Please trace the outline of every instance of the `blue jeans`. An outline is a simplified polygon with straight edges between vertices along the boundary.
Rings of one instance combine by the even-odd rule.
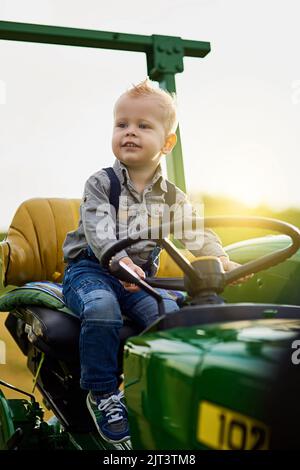
[[[156,300],[142,290],[132,293],[126,290],[117,278],[111,275],[108,270],[101,267],[98,261],[86,259],[69,263],[65,271],[63,286],[63,294],[65,303],[81,320],[80,342],[79,347],[80,351],[81,373],[80,386],[84,389],[106,393],[116,390],[118,382],[118,353],[120,341],[119,336],[119,330],[123,324],[122,314],[127,316],[144,329],[158,318],[158,309]],[[178,305],[164,289],[158,289],[163,298],[166,314],[179,309]]]

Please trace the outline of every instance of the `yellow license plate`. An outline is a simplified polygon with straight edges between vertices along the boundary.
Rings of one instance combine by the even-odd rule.
[[[197,437],[198,441],[205,445],[214,449],[227,450],[265,450],[269,448],[269,438],[270,434],[269,427],[263,423],[250,417],[211,403],[207,401],[203,401],[199,403]]]

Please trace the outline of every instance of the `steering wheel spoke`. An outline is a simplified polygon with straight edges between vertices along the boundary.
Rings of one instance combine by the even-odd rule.
[[[192,265],[179,251],[176,247],[169,239],[165,238],[161,241],[161,245],[167,252],[176,263],[189,278],[194,282],[199,282],[199,279],[201,279],[201,273],[198,273]]]

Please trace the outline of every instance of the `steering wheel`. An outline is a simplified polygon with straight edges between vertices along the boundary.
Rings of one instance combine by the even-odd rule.
[[[224,272],[223,268],[219,259],[215,257],[207,257],[203,260],[199,258],[192,262],[187,260],[170,240],[166,238],[159,238],[155,240],[161,247],[165,249],[185,274],[184,278],[147,278],[142,281],[125,263],[112,259],[118,252],[144,239],[151,239],[151,229],[147,229],[140,232],[138,238],[136,233],[132,236],[118,241],[104,252],[101,259],[102,266],[108,268],[112,274],[122,280],[136,284],[143,288],[155,297],[160,296],[151,286],[161,288],[187,291],[191,296],[200,291],[222,292],[225,286],[240,278],[278,264],[295,254],[300,246],[300,230],[291,224],[270,218],[260,217],[233,217],[219,216],[204,218],[204,227],[254,227],[278,232],[290,236],[291,244],[283,249],[279,249],[236,268],[229,272]],[[160,233],[166,233],[167,228],[174,229],[173,223],[160,225]]]

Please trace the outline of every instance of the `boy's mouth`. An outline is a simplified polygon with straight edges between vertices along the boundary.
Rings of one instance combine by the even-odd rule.
[[[139,146],[133,142],[124,142],[126,143],[122,145],[122,147],[135,148],[140,148],[140,146]]]

